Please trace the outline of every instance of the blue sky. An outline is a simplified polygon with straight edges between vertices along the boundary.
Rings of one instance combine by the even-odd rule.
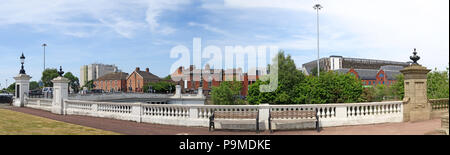
[[[316,58],[316,15],[312,6],[318,1],[312,0],[114,0],[2,0],[0,7],[0,50],[2,57],[0,63],[0,79],[1,87],[5,86],[5,78],[11,83],[20,70],[19,58],[22,51],[27,56],[25,69],[36,81],[40,79],[43,68],[43,43],[48,44],[46,51],[46,67],[57,68],[62,65],[64,70],[79,75],[81,65],[93,63],[115,64],[125,72],[131,72],[136,67],[144,68],[149,67],[151,72],[162,77],[168,75],[170,67],[177,59],[170,58],[170,50],[177,45],[184,45],[192,51],[193,37],[202,38],[202,48],[211,45],[221,47],[223,52],[225,46],[274,45],[292,55],[298,66]],[[347,57],[369,58],[399,61],[408,61],[413,48],[417,48],[422,59],[418,62],[430,68],[445,69],[449,63],[449,0],[338,0],[323,0],[319,2],[325,7],[321,12],[321,56],[340,55]]]

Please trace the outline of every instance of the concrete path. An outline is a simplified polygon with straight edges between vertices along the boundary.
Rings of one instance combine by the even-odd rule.
[[[255,132],[227,131],[221,131],[209,132],[207,128],[199,127],[187,127],[141,123],[104,118],[90,117],[86,116],[64,115],[58,115],[45,111],[28,108],[21,108],[6,106],[1,106],[0,108],[3,108],[15,111],[34,115],[42,117],[65,122],[99,129],[111,131],[123,134],[134,135],[255,135]],[[272,135],[424,135],[435,135],[440,134],[435,131],[441,127],[441,123],[440,119],[433,119],[433,120],[411,123],[392,123],[368,125],[353,126],[333,127],[323,128],[320,134],[313,130],[297,131],[280,131],[272,133]],[[261,132],[260,135],[271,135],[269,132]]]

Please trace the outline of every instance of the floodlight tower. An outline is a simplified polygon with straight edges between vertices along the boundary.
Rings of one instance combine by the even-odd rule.
[[[319,37],[319,12],[323,7],[319,4],[315,4],[313,8],[317,11],[317,77],[321,76],[320,75],[320,54],[319,56],[320,51],[319,44],[320,46]]]
[[[45,61],[45,47],[48,45],[44,43],[45,44],[42,44],[44,51],[44,72],[46,68]]]

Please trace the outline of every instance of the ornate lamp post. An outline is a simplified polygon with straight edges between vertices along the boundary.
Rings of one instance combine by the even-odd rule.
[[[59,75],[60,76],[62,77],[64,73],[64,71],[62,71],[62,66],[60,66],[60,71],[57,72]]]
[[[23,53],[22,54],[20,58],[21,63],[21,67],[20,74],[26,74],[24,69],[24,65],[23,67],[25,61],[25,57]]]
[[[414,48],[413,56],[410,56],[410,59],[414,62],[412,64],[418,65],[417,61],[420,60],[420,56],[417,55],[416,48]]]

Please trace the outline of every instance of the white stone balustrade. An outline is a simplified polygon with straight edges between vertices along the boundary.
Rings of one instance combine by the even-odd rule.
[[[98,102],[90,101],[70,100],[64,99],[65,114],[70,115],[82,115],[96,117],[100,117],[141,122],[170,125],[187,126],[195,126],[208,127],[209,123],[209,118],[214,111],[239,111],[246,112],[259,110],[259,116],[260,122],[267,125],[268,121],[269,111],[306,110],[317,110],[320,121],[320,127],[352,125],[371,124],[380,123],[399,122],[403,122],[402,107],[402,101],[363,103],[337,104],[298,105],[175,105],[132,103]],[[51,111],[51,99],[27,99],[26,107],[41,109]],[[294,118],[284,118],[287,119],[296,119]]]

